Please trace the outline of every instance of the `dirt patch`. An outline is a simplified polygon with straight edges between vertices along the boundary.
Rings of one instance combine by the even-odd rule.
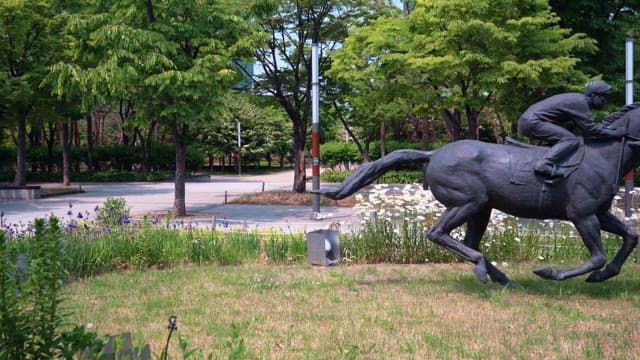
[[[266,192],[250,194],[246,194],[231,200],[230,203],[235,204],[270,205],[296,205],[311,206],[311,193],[299,193],[283,191],[272,191],[270,192]],[[331,200],[324,197],[320,197],[320,204],[321,206],[353,207],[356,203],[354,195],[340,200]]]
[[[63,185],[57,186],[48,185],[46,186],[42,186],[41,194],[41,198],[46,198],[50,197],[68,195],[81,193],[85,192],[80,185],[70,186],[61,186]]]

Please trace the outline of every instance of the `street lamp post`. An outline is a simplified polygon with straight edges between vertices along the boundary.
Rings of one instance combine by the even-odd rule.
[[[319,154],[319,143],[320,139],[319,134],[319,65],[318,61],[319,57],[319,45],[313,42],[312,47],[312,189],[315,191],[312,195],[312,208],[313,216],[317,218],[320,211],[320,194],[317,192],[320,188]]]

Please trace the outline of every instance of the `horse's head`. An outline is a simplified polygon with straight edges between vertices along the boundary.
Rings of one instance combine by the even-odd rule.
[[[632,141],[640,141],[640,101],[632,104],[624,106],[621,110],[610,114],[603,119],[603,123],[609,124],[612,127],[618,129],[622,128],[627,129],[628,139]]]

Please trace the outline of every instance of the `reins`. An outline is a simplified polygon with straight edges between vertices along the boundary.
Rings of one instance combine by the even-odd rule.
[[[632,136],[628,134],[630,118],[629,116],[626,116],[625,123],[625,131],[622,137],[621,142],[621,147],[619,156],[618,161],[616,174],[615,181],[613,185],[614,193],[618,193],[617,192],[619,185],[621,175],[620,175],[623,156],[627,141],[629,139],[636,141],[640,140],[638,137]]]

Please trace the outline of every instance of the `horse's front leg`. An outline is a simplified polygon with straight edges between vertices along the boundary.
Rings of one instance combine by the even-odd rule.
[[[601,282],[619,274],[622,266],[626,261],[638,242],[638,235],[635,233],[621,221],[609,212],[601,213],[597,215],[600,222],[601,229],[608,232],[621,236],[623,238],[623,242],[614,259],[606,266],[604,270],[599,270],[592,272],[586,281],[591,282]]]
[[[558,280],[562,280],[590,272],[601,268],[606,262],[606,256],[604,252],[600,236],[600,224],[598,218],[595,214],[591,214],[582,218],[576,219],[573,222],[581,237],[591,256],[586,263],[572,268],[560,269],[555,270],[550,267],[545,267],[534,270],[534,273],[546,279]]]

